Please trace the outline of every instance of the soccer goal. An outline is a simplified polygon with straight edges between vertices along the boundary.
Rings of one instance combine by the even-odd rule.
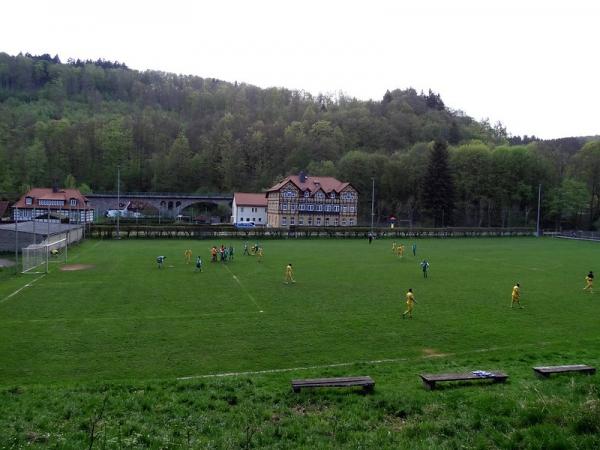
[[[67,263],[68,242],[67,238],[62,238],[49,243],[32,244],[27,247],[22,249],[22,273],[47,273],[49,268],[49,264],[54,263]]]

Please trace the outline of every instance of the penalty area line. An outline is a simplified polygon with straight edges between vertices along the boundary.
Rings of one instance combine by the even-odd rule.
[[[247,290],[242,284],[238,277],[231,271],[227,265],[225,265],[225,267],[229,272],[232,276],[233,278],[243,291],[250,299],[254,304],[258,310],[259,313],[264,313],[264,312],[260,307],[255,299]]]
[[[94,249],[99,246],[102,242],[101,240],[100,240],[91,247],[86,249],[84,249],[76,254],[76,255],[70,258],[69,257],[69,261],[75,260],[76,259],[83,254],[88,252]]]
[[[1,300],[0,299],[0,304],[4,303],[5,302],[11,298],[19,293],[26,288],[31,286],[32,285],[37,281],[45,276],[47,274],[42,274],[42,275],[30,282],[26,284],[12,293],[8,295],[8,296]]]

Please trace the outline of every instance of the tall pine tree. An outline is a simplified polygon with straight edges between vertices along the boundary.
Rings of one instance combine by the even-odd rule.
[[[444,226],[452,224],[452,216],[454,208],[454,187],[451,173],[448,162],[448,155],[447,144],[445,141],[435,140],[426,173],[423,180],[423,204],[431,213],[435,227]]]

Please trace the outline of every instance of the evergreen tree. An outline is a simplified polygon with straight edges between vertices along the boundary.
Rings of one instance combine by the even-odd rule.
[[[452,176],[449,166],[447,144],[445,141],[436,140],[431,151],[429,162],[426,173],[423,180],[423,204],[431,213],[434,222],[434,226],[445,226],[452,223],[452,215],[454,207],[454,188]]]

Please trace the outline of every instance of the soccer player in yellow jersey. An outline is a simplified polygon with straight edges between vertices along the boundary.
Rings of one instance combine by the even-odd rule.
[[[295,283],[295,281],[293,277],[293,271],[292,264],[290,263],[286,266],[285,273],[285,284],[294,283]]]
[[[256,256],[257,254],[257,261],[260,262],[262,261],[264,255],[263,248],[261,247],[257,247]]]
[[[392,251],[394,255],[396,252],[396,242],[393,242],[392,247]]]
[[[518,308],[523,308],[520,303],[520,283],[515,283],[517,284],[513,287],[512,292],[511,298],[512,298],[511,304],[511,308],[513,308],[516,303],[520,307]]]
[[[403,244],[400,244],[399,249],[399,256],[402,257],[403,257],[404,251],[405,248]]]
[[[593,283],[594,275],[592,271],[591,270],[585,278],[586,284],[586,286],[582,289],[585,290],[589,290],[590,293],[593,293]]]
[[[190,264],[192,256],[192,250],[190,249],[186,249],[184,253],[186,264]]]
[[[405,318],[408,313],[408,318],[412,318],[412,314],[414,303],[416,303],[413,292],[412,293],[412,288],[409,288],[407,293],[406,294],[406,299],[407,309],[403,314],[403,319]]]

